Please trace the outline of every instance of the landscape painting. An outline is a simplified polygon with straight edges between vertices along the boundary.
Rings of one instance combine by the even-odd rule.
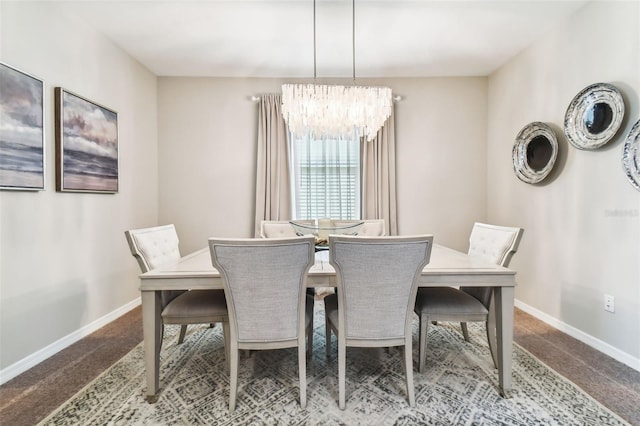
[[[57,191],[82,192],[114,193],[118,191],[118,136],[117,113],[105,107],[58,87],[55,92],[56,102],[56,187]]]
[[[45,184],[43,110],[44,90],[44,85],[43,81],[3,63],[0,63],[0,189],[27,190],[43,190]]]

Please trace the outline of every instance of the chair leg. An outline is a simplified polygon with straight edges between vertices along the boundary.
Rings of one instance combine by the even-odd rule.
[[[428,315],[422,315],[421,313],[419,321],[419,372],[423,374],[425,370],[426,358],[426,348],[427,334],[429,323],[429,319]]]
[[[325,341],[326,353],[326,357],[329,358],[331,354],[331,327],[330,327],[328,318],[326,318],[325,321]]]
[[[238,374],[239,352],[238,348],[234,344],[234,348],[230,350],[231,354],[230,367],[230,383],[229,406],[229,411],[232,412],[235,410],[236,404]]]
[[[156,350],[156,354],[159,354],[161,350],[162,345],[164,336],[164,332],[165,326],[163,322],[158,332],[156,335],[156,345],[157,349]]]
[[[298,346],[298,352],[299,374],[300,403],[301,408],[305,409],[307,404],[306,381],[306,356],[304,344],[304,340],[303,343]]]
[[[492,311],[490,310],[487,321],[485,324],[487,333],[487,338],[489,347],[494,364],[494,366],[497,370],[499,368],[497,354],[498,354],[497,347],[496,324],[495,311],[492,316]]]
[[[310,324],[306,331],[307,333],[307,355],[310,359],[312,357],[313,347],[313,342],[314,320],[314,315],[312,311],[311,316]]]
[[[338,362],[339,400],[339,409],[344,410],[346,405],[345,403],[345,399],[346,365],[346,346],[338,337]]]
[[[468,331],[467,323],[465,322],[460,322],[463,335],[465,341],[470,342]]]
[[[178,341],[178,345],[179,344],[183,343],[185,335],[186,335],[187,327],[187,325],[181,325]]]
[[[410,407],[415,407],[415,400],[413,374],[413,369],[411,344],[410,342],[404,346],[403,351],[406,382],[407,392]]]
[[[228,321],[224,321],[222,325],[223,325],[223,334],[225,354],[225,362],[228,372],[230,369],[230,332],[229,323]]]

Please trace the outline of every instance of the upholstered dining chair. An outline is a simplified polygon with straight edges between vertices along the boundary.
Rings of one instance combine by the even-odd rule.
[[[403,362],[405,370],[407,393],[410,407],[415,405],[412,353],[412,314],[420,273],[429,260],[434,237],[429,235],[402,237],[369,237],[329,235],[329,253],[330,263],[336,269],[338,293],[325,297],[327,357],[331,352],[331,331],[338,337],[338,352],[339,408],[345,409],[346,347],[383,347],[402,346],[404,350]]]
[[[260,236],[263,238],[284,238],[296,236],[296,232],[292,225],[291,225],[290,221],[280,221],[262,220],[261,223],[261,227]],[[313,225],[315,221],[313,220],[296,220],[296,222],[303,224]]]
[[[237,393],[239,349],[258,350],[298,347],[300,406],[306,408],[306,377],[305,332],[311,319],[310,311],[314,308],[308,302],[305,290],[308,271],[315,261],[315,241],[313,237],[295,237],[278,239],[208,239],[213,266],[221,273],[229,312],[230,326],[230,384],[229,411],[235,410]]]
[[[385,227],[385,223],[384,219],[369,219],[365,220],[334,220],[334,224],[337,226],[363,222],[363,225],[359,228],[358,233],[359,236],[382,236],[386,235]]]
[[[419,371],[424,373],[425,365],[427,334],[429,322],[446,321],[460,321],[464,339],[469,342],[467,322],[485,322],[488,342],[494,365],[498,368],[497,353],[497,342],[495,324],[495,312],[492,288],[488,287],[426,287],[418,290],[414,312],[419,316]],[[524,231],[522,228],[499,226],[481,223],[475,223],[471,232],[468,254],[502,266],[507,267],[512,257],[517,250]]]
[[[174,324],[181,325],[178,343],[183,342],[188,324],[207,324],[222,323],[225,341],[229,338],[228,317],[225,297],[223,290],[192,290],[188,291],[161,291],[161,314],[163,329],[165,324]],[[174,224],[166,225],[125,231],[125,235],[132,254],[138,262],[143,273],[167,263],[180,260],[179,241]],[[225,342],[225,354],[228,354],[228,346]]]

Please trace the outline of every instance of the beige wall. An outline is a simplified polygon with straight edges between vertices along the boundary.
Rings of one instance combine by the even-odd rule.
[[[498,223],[517,224],[525,228],[521,248],[511,264],[519,273],[516,297],[526,308],[572,334],[640,368],[640,193],[631,186],[622,170],[621,155],[624,140],[634,122],[640,117],[638,95],[640,91],[640,3],[636,2],[596,2],[582,9],[566,24],[513,59],[489,78],[488,164],[488,219]],[[587,85],[599,82],[613,83],[622,91],[626,105],[626,118],[618,135],[604,147],[596,151],[579,151],[568,143],[562,129],[565,111],[573,97]],[[532,121],[548,122],[557,132],[561,155],[553,175],[542,185],[530,185],[517,180],[512,169],[511,148],[516,135],[523,126]],[[615,296],[615,314],[603,311],[604,293]]]
[[[160,203],[160,223],[176,223],[181,239],[181,250],[187,252],[206,246],[206,238],[210,236],[252,236],[253,230],[257,125],[257,104],[248,99],[253,95],[280,91],[283,80],[272,79],[194,78],[159,78],[158,89]],[[360,84],[387,85],[405,98],[396,105],[398,205],[399,233],[434,233],[438,242],[466,250],[469,232],[474,221],[486,219],[486,78],[418,78],[412,79],[358,80]]]
[[[0,191],[0,369],[4,369],[63,338],[79,333],[82,328],[139,298],[136,263],[129,253],[123,233],[126,228],[156,224],[158,207],[156,89],[156,77],[103,37],[59,13],[51,3],[0,2],[0,60],[40,78],[45,81],[46,190],[38,192]],[[66,193],[55,193],[54,164],[54,109],[53,90],[57,85],[117,111],[119,128],[119,162],[120,192],[114,195]]]

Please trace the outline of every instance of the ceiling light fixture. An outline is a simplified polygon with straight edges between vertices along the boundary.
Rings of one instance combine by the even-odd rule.
[[[315,83],[317,77],[316,64],[316,0],[313,5],[314,67],[314,84],[283,84],[282,89],[282,113],[291,133],[297,136],[310,136],[317,139],[330,138],[351,138],[355,135],[359,137],[365,137],[367,141],[372,141],[391,113],[392,103],[392,90],[387,87],[355,86],[355,0],[352,0],[352,54],[353,86],[333,85],[319,85]]]

